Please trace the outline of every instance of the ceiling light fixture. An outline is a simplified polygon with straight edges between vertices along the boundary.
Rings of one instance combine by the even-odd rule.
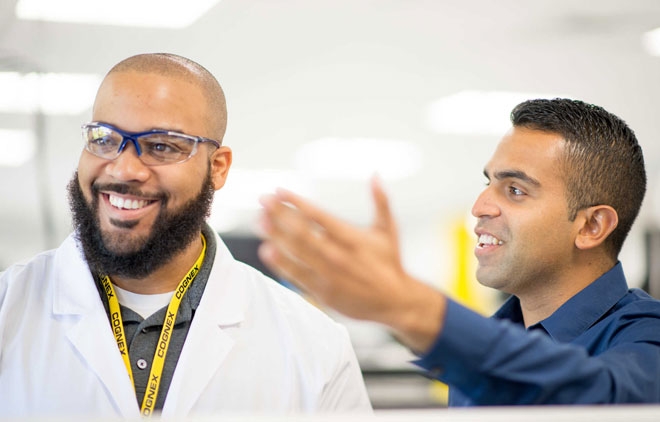
[[[101,0],[18,0],[16,7],[16,16],[21,19],[77,23],[97,25],[109,25],[143,27],[178,28],[185,28],[193,23],[219,2],[219,0],[115,0],[111,1]]]
[[[400,140],[369,138],[336,138],[328,137],[309,142],[301,147],[296,154],[296,167],[304,174],[320,179],[364,180],[376,173],[384,179],[391,180],[404,179],[416,173],[422,167],[422,155],[418,147],[413,143]]]
[[[309,187],[303,178],[296,172],[292,170],[266,169],[256,170],[250,169],[232,168],[228,177],[227,182],[223,188],[216,192],[211,214],[208,221],[212,227],[220,232],[227,232],[242,227],[246,227],[252,224],[257,212],[262,208],[258,200],[262,195],[272,193],[279,187],[286,188],[303,195],[309,195],[310,191]]]
[[[89,74],[50,73],[30,73],[24,74],[16,72],[0,72],[0,112],[29,113],[40,111],[45,114],[64,115],[74,115],[82,113],[93,104],[93,100],[101,80],[100,76]]]
[[[641,40],[643,46],[647,53],[653,56],[660,56],[660,28],[656,28],[643,34]]]
[[[509,115],[514,107],[525,100],[541,98],[557,98],[557,95],[518,92],[465,90],[439,99],[430,104],[427,113],[428,126],[434,131],[440,133],[471,135],[501,135],[511,126]]]
[[[0,129],[0,150],[2,150],[2,154],[0,154],[0,166],[18,167],[29,161],[35,155],[35,145],[34,138],[31,131],[26,130],[4,129]]]

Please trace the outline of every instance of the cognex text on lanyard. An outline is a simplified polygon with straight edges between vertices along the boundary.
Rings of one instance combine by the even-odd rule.
[[[166,316],[154,356],[148,384],[141,407],[141,416],[149,416],[153,413],[160,384],[166,355],[171,337],[176,316],[182,299],[189,286],[199,271],[203,262],[206,248],[205,236],[201,235],[203,248],[196,262],[179,284],[168,306]],[[134,382],[131,367],[119,304],[108,276],[100,276],[109,303],[111,323],[115,338],[133,386]]]

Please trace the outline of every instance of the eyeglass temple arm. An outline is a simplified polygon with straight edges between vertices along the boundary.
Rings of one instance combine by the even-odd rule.
[[[199,138],[202,143],[210,143],[216,147],[216,148],[220,148],[222,144],[222,143],[212,139],[206,138]]]

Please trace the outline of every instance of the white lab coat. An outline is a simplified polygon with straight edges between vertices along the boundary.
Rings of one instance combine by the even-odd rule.
[[[305,412],[371,411],[359,368],[345,329],[299,297],[254,269],[233,259],[223,242],[216,234],[217,250],[213,268],[181,353],[162,412],[162,418],[172,418],[216,414],[220,412],[282,414]],[[139,410],[134,391],[111,330],[108,319],[92,277],[73,237],[69,236],[58,249],[42,253],[26,263],[14,265],[0,275],[0,416],[84,416],[138,418]]]

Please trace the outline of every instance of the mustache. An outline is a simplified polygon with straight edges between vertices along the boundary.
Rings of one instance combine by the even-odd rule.
[[[153,273],[156,269],[160,268],[197,239],[206,219],[210,213],[214,190],[209,170],[198,195],[175,209],[167,210],[161,203],[161,209],[148,235],[133,239],[129,236],[108,234],[104,235],[100,227],[98,210],[100,194],[94,193],[92,199],[88,202],[79,182],[76,172],[67,187],[72,218],[76,238],[80,244],[86,260],[92,272],[102,272],[106,274],[142,279]],[[138,189],[141,185],[135,182],[124,183],[95,183],[95,189],[139,196],[142,192]],[[125,220],[126,228],[130,228],[131,222]],[[165,196],[160,192],[159,197]]]
[[[94,197],[97,197],[100,191],[111,192],[124,195],[128,195],[151,200],[160,200],[164,205],[169,198],[169,194],[165,192],[147,193],[130,184],[124,183],[92,183],[91,189]]]

